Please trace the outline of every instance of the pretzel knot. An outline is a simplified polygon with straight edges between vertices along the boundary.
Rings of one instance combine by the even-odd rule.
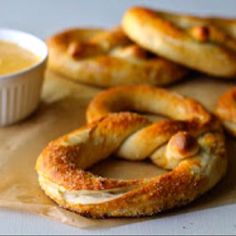
[[[65,31],[57,34],[48,40],[49,52],[49,68],[75,81],[97,86],[102,87],[110,87],[119,85],[138,84],[144,83],[154,85],[167,85],[183,78],[187,73],[187,69],[170,61],[153,54],[140,47],[129,39],[123,32],[120,27],[109,31],[100,29],[82,29],[78,28]]]
[[[141,7],[132,7],[125,13],[122,21],[122,25],[125,32],[132,40],[148,50],[183,65],[214,76],[225,77],[236,77],[236,19],[212,18],[205,18],[158,11]]]
[[[84,215],[98,218],[109,217],[135,217],[152,215],[162,211],[186,204],[213,187],[222,177],[226,170],[227,162],[225,151],[224,137],[218,120],[209,113],[196,101],[165,90],[148,86],[140,85],[114,88],[101,93],[90,103],[87,112],[88,125],[81,128],[50,143],[43,151],[38,159],[36,166],[40,184],[45,193],[61,206]],[[126,180],[113,179],[97,176],[85,170],[96,163],[109,157],[112,154],[131,161],[151,160],[156,166],[169,170],[165,174],[150,178]],[[146,117],[128,110],[158,114],[172,118],[153,122]]]

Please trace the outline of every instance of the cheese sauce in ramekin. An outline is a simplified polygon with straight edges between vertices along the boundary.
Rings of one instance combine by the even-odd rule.
[[[38,38],[30,34],[14,30],[4,29],[0,29],[0,126],[10,125],[25,118],[33,112],[37,107],[39,103],[46,65],[46,61],[48,56],[48,52],[46,44]]]

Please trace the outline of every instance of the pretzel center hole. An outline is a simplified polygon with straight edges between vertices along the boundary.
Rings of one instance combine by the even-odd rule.
[[[123,160],[119,159],[115,157],[111,157],[103,161],[102,161],[89,168],[89,171],[93,173],[94,174],[104,177],[116,179],[140,179],[153,177],[161,175],[169,171],[167,171],[163,169],[158,167],[147,160],[148,161],[136,161],[138,162]]]

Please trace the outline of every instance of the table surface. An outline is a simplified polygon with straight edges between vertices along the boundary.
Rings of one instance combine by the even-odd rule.
[[[91,26],[110,27],[119,24],[122,15],[125,9],[133,5],[144,5],[157,7],[163,9],[204,15],[209,14],[236,17],[236,1],[232,0],[164,0],[155,1],[151,0],[134,0],[130,1],[126,0],[119,1],[113,0],[49,0],[37,0],[33,1],[29,0],[0,0],[0,17],[1,15],[0,27],[17,29],[30,32],[44,39],[51,34],[66,27],[77,26]],[[166,215],[155,219],[133,224],[110,228],[95,230],[83,230],[58,223],[45,218],[25,213],[10,211],[1,209],[0,214],[0,234],[62,234],[92,234],[96,235],[127,234],[125,235],[138,234],[236,234],[236,205],[224,206],[185,213]]]

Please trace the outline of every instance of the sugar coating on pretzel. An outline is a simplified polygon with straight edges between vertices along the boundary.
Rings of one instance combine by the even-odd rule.
[[[236,76],[236,19],[210,18],[199,17],[159,11],[141,7],[135,7],[128,9],[123,18],[122,25],[125,32],[131,39],[143,47],[166,58],[186,66],[214,76],[224,77],[228,78]]]
[[[228,132],[232,135],[236,137],[236,89],[235,87],[231,89],[230,89],[223,94],[218,100],[218,102],[216,108],[216,113],[219,118],[220,118],[224,126]]]
[[[167,60],[159,57],[145,50],[129,40],[127,36],[123,32],[120,27],[109,31],[100,29],[78,29],[70,29],[55,35],[48,39],[49,53],[49,68],[75,81],[97,86],[102,87],[110,87],[120,85],[137,84],[144,83],[154,85],[167,85],[181,79],[186,75],[187,71],[185,68]]]
[[[214,186],[222,177],[226,170],[227,163],[224,140],[220,125],[217,119],[210,114],[196,101],[162,89],[141,85],[137,86],[118,87],[103,92],[94,98],[90,104],[87,111],[88,124],[50,143],[43,151],[37,160],[36,169],[38,173],[41,187],[49,197],[61,206],[86,216],[97,218],[114,217],[132,217],[149,216],[169,209],[187,204]],[[112,154],[130,161],[140,161],[148,158],[156,165],[170,171],[162,175],[150,178],[125,180],[119,179],[113,179],[97,176],[86,170],[96,163],[109,157]],[[152,123],[147,117],[128,110],[139,112],[146,112],[168,116],[170,119]]]

